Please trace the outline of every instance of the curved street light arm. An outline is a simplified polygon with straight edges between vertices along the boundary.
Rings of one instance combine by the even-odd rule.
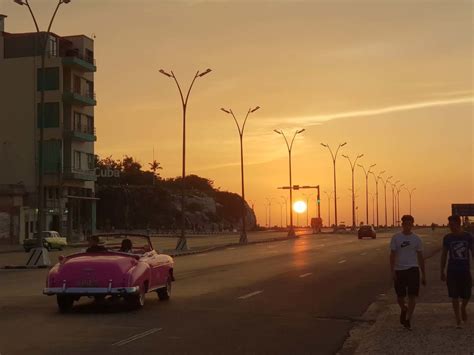
[[[35,26],[36,29],[39,34],[40,30],[37,22],[33,12],[29,4],[28,0],[25,0],[25,2],[21,4],[25,4],[27,7],[33,19]]]
[[[244,120],[241,131],[241,135],[243,135],[246,123],[250,113],[253,111],[249,108],[249,109]]]
[[[199,70],[198,70],[195,75],[195,76],[192,81],[189,87],[186,97],[185,102],[186,107],[188,102],[188,101],[191,90],[195,82],[199,75]]]
[[[182,90],[176,76],[175,75],[173,71],[171,71],[171,76],[174,80],[176,84],[179,91],[180,96],[182,103],[182,104],[185,108],[186,105],[183,94]]]
[[[238,129],[239,134],[242,138],[243,133],[233,112],[231,108],[229,111],[234,120],[236,125]]]

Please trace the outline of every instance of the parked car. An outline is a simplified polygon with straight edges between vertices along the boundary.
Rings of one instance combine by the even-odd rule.
[[[173,258],[164,254],[160,254],[154,250],[148,236],[136,234],[111,234],[98,236],[101,243],[107,251],[93,252],[82,252],[59,258],[59,262],[49,271],[47,278],[47,285],[42,292],[46,295],[56,295],[59,311],[63,313],[72,310],[74,302],[84,296],[102,299],[108,296],[121,297],[131,306],[135,308],[140,308],[144,306],[146,293],[156,292],[160,300],[166,300],[170,298],[171,292],[171,284],[174,279],[173,273],[174,265]],[[126,244],[130,245],[125,253],[122,246]]]
[[[49,250],[54,249],[63,250],[61,249],[67,246],[67,242],[66,238],[60,236],[60,234],[56,231],[44,231],[42,234],[43,247]],[[29,251],[37,246],[38,233],[35,233],[33,238],[28,238],[23,241],[23,247],[26,252],[30,252]]]
[[[371,225],[361,225],[358,231],[358,239],[361,239],[365,237],[376,239],[376,233],[374,227]]]

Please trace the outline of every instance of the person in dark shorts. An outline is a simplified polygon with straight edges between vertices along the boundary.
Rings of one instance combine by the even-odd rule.
[[[420,268],[421,270],[421,281],[423,285],[426,285],[425,267],[424,263],[422,243],[421,238],[412,232],[414,222],[414,218],[410,215],[404,215],[402,218],[402,231],[394,235],[391,240],[390,247],[391,251],[390,256],[390,266],[398,303],[401,309],[400,318],[400,323],[408,329],[411,329],[411,321],[416,304],[416,298],[419,294],[420,280]],[[408,295],[408,306],[405,300]]]
[[[474,245],[473,238],[471,234],[462,230],[460,216],[452,215],[448,219],[451,232],[444,237],[443,242],[443,249],[441,259],[441,280],[446,281],[448,290],[449,297],[451,298],[456,320],[456,326],[461,329],[461,321],[467,322],[467,308],[472,290],[472,276],[470,270],[470,260],[474,252]],[[449,259],[447,269],[447,275],[445,272],[448,255]],[[462,301],[460,306],[459,298]]]

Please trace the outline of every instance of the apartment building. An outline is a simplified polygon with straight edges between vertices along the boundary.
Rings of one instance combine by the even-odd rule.
[[[50,33],[47,40],[44,83],[41,74],[41,44],[47,33],[9,33],[6,28],[6,15],[0,15],[0,243],[21,243],[24,238],[29,237],[36,231],[38,184],[40,101],[40,91],[43,86],[45,92],[43,156],[45,195],[46,229],[57,230],[71,240],[78,239],[95,230],[96,206],[94,183],[96,179],[94,148],[96,139],[94,109],[96,102],[94,90],[94,74],[96,70],[94,55],[93,39],[83,35],[65,36]]]

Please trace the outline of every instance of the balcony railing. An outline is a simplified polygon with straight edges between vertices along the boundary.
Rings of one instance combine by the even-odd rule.
[[[75,104],[83,106],[92,106],[96,105],[96,97],[95,93],[87,89],[75,90],[68,90],[66,89],[63,94],[63,96],[64,100],[69,102]]]
[[[80,59],[86,62],[95,66],[96,64],[96,63],[95,59],[90,56],[86,56],[78,52],[80,51],[77,50],[67,50],[65,53],[65,57],[75,57]]]
[[[74,127],[70,130],[70,134],[72,138],[77,140],[84,141],[92,142],[96,141],[96,131],[95,127],[92,128],[84,126],[80,126],[82,127]]]

